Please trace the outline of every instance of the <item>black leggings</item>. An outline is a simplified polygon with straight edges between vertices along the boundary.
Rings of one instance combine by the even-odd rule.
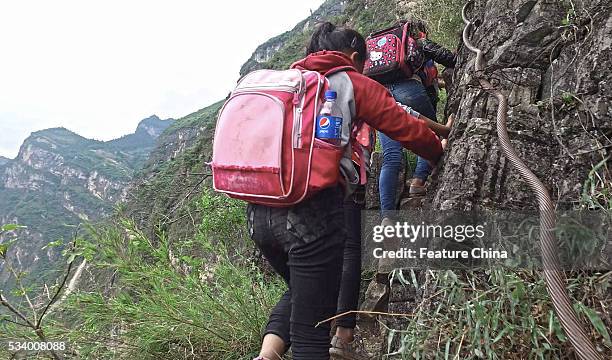
[[[317,323],[335,315],[342,275],[345,240],[347,236],[343,207],[343,192],[338,186],[320,192],[311,198],[291,208],[276,208],[251,204],[247,207],[249,230],[252,238],[276,272],[282,276],[290,287],[273,309],[264,334],[274,334],[282,338],[287,346],[291,345],[294,360],[310,360],[329,359],[330,336],[330,322],[314,327]]]

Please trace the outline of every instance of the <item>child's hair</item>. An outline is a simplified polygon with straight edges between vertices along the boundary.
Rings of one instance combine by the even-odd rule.
[[[410,19],[412,20],[408,20],[412,23],[412,26],[416,31],[421,32],[425,34],[427,34],[429,33],[429,29],[427,24],[424,20],[418,19]]]
[[[360,61],[364,61],[367,57],[366,43],[362,35],[358,32],[352,29],[344,28],[338,28],[330,22],[323,22],[318,25],[311,38],[310,43],[307,48],[307,55],[320,51],[326,50],[333,51],[343,51],[352,50],[358,53]]]

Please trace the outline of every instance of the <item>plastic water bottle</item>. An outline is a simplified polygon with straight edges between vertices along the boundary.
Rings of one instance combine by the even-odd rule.
[[[342,112],[336,103],[337,93],[331,89],[325,92],[325,101],[317,118],[315,134],[315,137],[334,145],[339,146],[341,145],[342,137]]]

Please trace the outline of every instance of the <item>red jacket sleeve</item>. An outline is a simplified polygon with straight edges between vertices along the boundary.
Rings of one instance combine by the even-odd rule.
[[[414,117],[400,107],[385,87],[375,81],[355,72],[347,72],[353,83],[357,121],[364,121],[374,128],[382,132],[391,138],[400,142],[402,146],[412,151],[416,154],[430,161],[437,162],[441,156],[443,151],[440,141],[433,131],[429,129],[425,121]]]

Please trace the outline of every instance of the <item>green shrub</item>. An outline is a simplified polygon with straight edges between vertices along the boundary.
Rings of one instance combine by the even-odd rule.
[[[242,230],[245,226],[243,204],[205,191],[196,206],[205,214],[197,232],[191,239],[175,243],[162,233],[153,240],[144,235],[131,220],[123,219],[114,224],[90,228],[91,240],[82,246],[93,267],[92,272],[100,274],[98,283],[86,285],[83,290],[71,297],[64,312],[71,315],[63,321],[70,343],[76,345],[81,356],[90,359],[181,359],[201,358],[227,360],[250,359],[256,355],[260,344],[261,332],[271,309],[284,290],[284,284],[279,279],[270,277],[259,269],[253,259],[243,254],[252,253],[252,246]]]

